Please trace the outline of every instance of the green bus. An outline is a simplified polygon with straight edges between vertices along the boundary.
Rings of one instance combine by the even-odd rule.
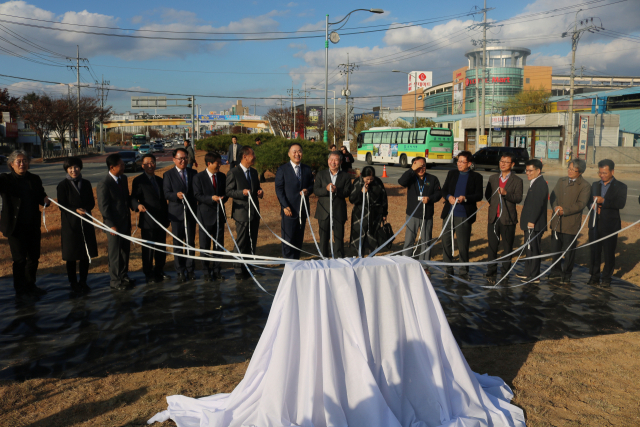
[[[137,150],[140,145],[147,144],[147,139],[146,135],[142,134],[136,134],[132,136],[132,148],[133,150]]]
[[[412,159],[416,157],[426,157],[428,169],[436,164],[452,164],[454,143],[452,130],[445,128],[425,128],[409,129],[389,127],[370,128],[360,133],[357,138],[358,147],[357,156],[358,160],[365,161],[370,165],[375,162],[382,163],[395,163],[407,168],[411,163]]]

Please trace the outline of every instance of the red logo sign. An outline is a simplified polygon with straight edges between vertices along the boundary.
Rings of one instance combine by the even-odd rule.
[[[422,73],[418,76],[421,81],[424,81],[426,79],[426,75],[423,73]]]
[[[470,81],[467,77],[465,80],[465,86],[469,86],[470,82]]]

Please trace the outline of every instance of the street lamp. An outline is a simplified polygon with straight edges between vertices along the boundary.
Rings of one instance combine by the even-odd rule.
[[[414,130],[416,127],[417,118],[416,120],[417,111],[417,72],[414,72],[413,76],[414,80],[414,120],[413,124]],[[408,74],[406,75],[411,75],[413,74],[402,71],[396,70],[392,70],[392,72]]]
[[[335,146],[335,136],[336,116],[336,104],[335,106],[336,98],[336,91],[334,90],[329,90],[333,92],[333,96],[334,106],[333,105],[334,126],[333,143]],[[324,112],[325,118],[324,117],[325,127],[325,131],[323,132],[326,132],[325,137],[325,141],[323,142],[327,142],[326,140],[328,137],[328,133],[326,123],[326,119],[327,113],[326,108]],[[312,90],[320,90],[322,89],[314,88],[309,89]]]
[[[332,23],[329,22],[329,14],[326,15],[325,42],[325,86],[324,107],[324,111],[327,111],[328,83],[328,58],[329,34],[328,30],[330,25],[336,25],[348,19],[353,12],[360,11],[366,11],[371,13],[380,14],[384,13],[384,10],[380,9],[355,9],[347,14],[342,20]],[[324,126],[325,130],[324,131],[323,142],[328,143],[327,119],[327,115],[325,113]],[[333,41],[336,43],[338,41]],[[335,100],[335,93],[334,98]]]

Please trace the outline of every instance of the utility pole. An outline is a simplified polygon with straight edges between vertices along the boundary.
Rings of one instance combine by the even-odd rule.
[[[293,121],[293,129],[291,133],[291,137],[292,139],[296,137],[296,107],[294,101],[294,95],[296,91],[294,90],[293,85],[293,81],[292,83],[292,87],[291,89],[287,89],[287,91],[291,96],[291,102]],[[300,91],[297,91],[296,97],[300,97]]]
[[[108,89],[105,96],[105,85],[107,86],[111,85],[109,81],[104,82],[104,77],[102,74],[102,78],[101,82],[96,81],[96,85],[100,87],[98,90],[99,92],[99,96],[101,100],[101,113],[104,109],[105,98],[108,97]],[[104,147],[104,138],[102,114],[101,114],[100,127],[100,150],[101,154],[105,154]]]
[[[307,115],[307,94],[311,92],[306,90],[306,82],[304,85],[304,92],[303,90],[304,96],[304,108],[303,115],[304,119],[305,119],[303,124],[304,130],[304,138],[308,137],[307,136],[307,124],[308,120]]]
[[[79,52],[79,45],[77,45],[77,59],[76,57],[77,62],[76,66],[77,70],[77,125],[78,129],[77,136],[78,140],[77,144],[77,148],[80,148],[81,135],[80,118],[80,72],[79,59],[80,61]]]
[[[484,135],[485,123],[485,100],[486,66],[486,34],[487,24],[486,19],[487,13],[486,4],[486,0],[484,0],[483,15],[483,43],[482,66],[482,86],[481,125],[481,134]],[[476,149],[479,148],[479,144],[480,140],[477,137],[476,145]]]
[[[191,143],[195,145],[195,96],[191,96],[191,121],[192,125],[191,134]]]
[[[578,13],[583,9],[579,9],[576,13],[576,17],[571,31],[567,31],[561,34],[563,38],[570,35],[572,40],[572,57],[570,81],[570,95],[568,112],[569,116],[569,120],[567,136],[565,142],[568,147],[572,147],[574,138],[573,112],[574,90],[575,66],[575,59],[578,43],[580,38],[584,32],[588,31],[593,33],[604,29],[600,21],[600,26],[593,25],[593,17],[580,20],[581,28],[578,28]],[[562,156],[562,164],[565,165],[565,156]],[[563,143],[563,151],[566,151]]]
[[[347,52],[347,63],[338,65],[342,68],[341,75],[346,75],[346,89],[342,89],[342,95],[345,96],[345,137],[344,141],[349,141],[349,98],[351,93],[349,89],[349,76],[358,66],[354,63],[349,63],[349,56]]]

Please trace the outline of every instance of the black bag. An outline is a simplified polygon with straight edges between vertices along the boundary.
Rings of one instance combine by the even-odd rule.
[[[384,221],[382,227],[381,225],[376,234],[377,243],[379,247],[383,245],[387,240],[391,239],[394,234],[391,224]],[[382,247],[381,251],[382,250],[390,250],[395,239],[390,240],[386,246]]]

